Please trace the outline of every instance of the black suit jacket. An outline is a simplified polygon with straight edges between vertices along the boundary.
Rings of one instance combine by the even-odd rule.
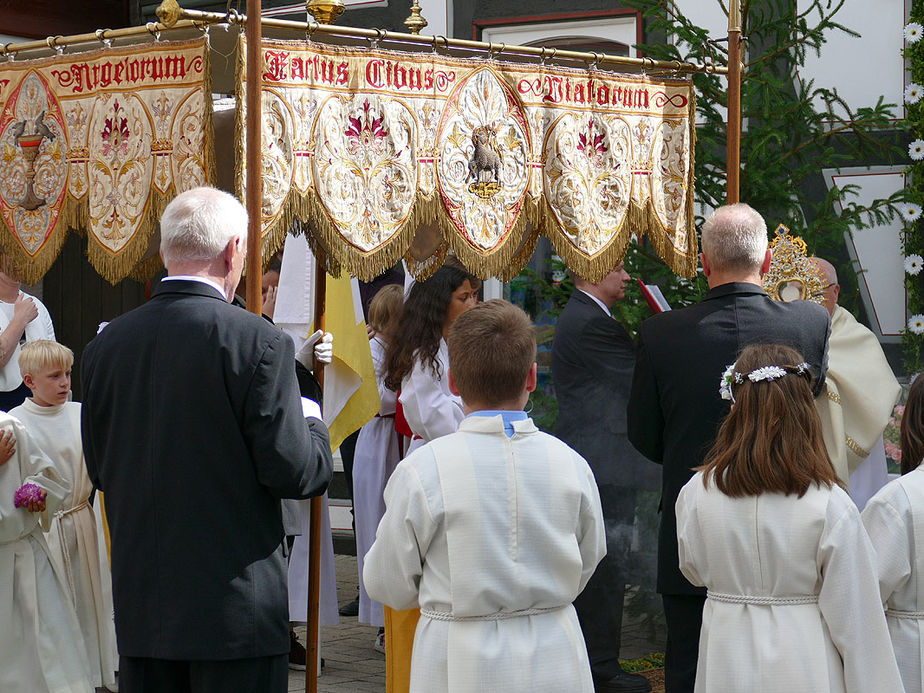
[[[691,585],[680,573],[676,532],[675,505],[680,490],[692,476],[692,468],[701,465],[730,406],[719,394],[720,379],[727,366],[735,361],[741,350],[748,345],[766,343],[786,345],[797,350],[813,368],[815,394],[821,391],[827,366],[827,345],[830,328],[829,314],[821,305],[806,301],[787,303],[773,301],[759,286],[748,283],[730,283],[711,289],[700,303],[683,309],[658,314],[643,322],[639,334],[639,349],[629,405],[628,426],[629,439],[647,458],[662,464],[662,516],[659,534],[658,591],[664,594],[697,594],[703,591]]]
[[[607,313],[590,296],[576,289],[558,319],[552,349],[552,372],[559,412],[556,435],[588,460],[599,485],[608,484],[627,487],[657,489],[658,468],[637,452],[629,442],[626,430],[626,409],[635,361],[635,343],[621,324]]]
[[[162,281],[150,302],[114,320],[85,348],[82,366],[84,389],[82,428],[86,464],[92,482],[103,491],[111,535],[113,588],[119,649],[122,655],[182,660],[228,659],[278,655],[289,651],[287,589],[280,498],[303,498],[323,493],[333,473],[329,440],[324,424],[302,417],[292,341],[266,320],[228,304],[213,287],[193,281]]]

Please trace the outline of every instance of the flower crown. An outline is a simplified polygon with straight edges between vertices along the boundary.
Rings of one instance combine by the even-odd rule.
[[[723,400],[735,401],[732,389],[733,385],[743,384],[745,377],[752,382],[769,381],[781,378],[791,373],[801,376],[810,377],[809,364],[803,362],[795,366],[783,366],[771,365],[763,366],[745,374],[735,371],[736,364],[730,364],[724,372],[721,378],[719,392]]]

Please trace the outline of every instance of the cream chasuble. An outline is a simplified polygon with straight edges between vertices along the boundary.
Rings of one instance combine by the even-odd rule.
[[[901,389],[874,334],[856,320],[850,312],[838,305],[832,318],[829,342],[829,363],[826,381],[826,393],[816,398],[816,405],[821,421],[825,444],[839,478],[848,485],[850,476],[870,453],[871,449],[883,433]]]

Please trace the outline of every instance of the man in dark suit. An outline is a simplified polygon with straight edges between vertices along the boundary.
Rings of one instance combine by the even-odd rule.
[[[625,296],[625,283],[631,279],[621,263],[616,269],[596,284],[574,275],[576,288],[558,319],[552,349],[552,372],[559,409],[557,435],[586,459],[593,470],[601,498],[606,528],[607,554],[574,604],[582,627],[597,691],[646,693],[651,687],[643,676],[623,672],[619,663],[624,596],[638,488],[656,488],[657,468],[634,450],[626,437],[626,407],[635,361],[635,344],[625,329],[610,313],[611,307]]]
[[[179,195],[166,209],[161,220],[161,251],[168,273],[148,303],[114,320],[84,350],[82,369],[84,392],[82,427],[87,470],[95,486],[104,492],[111,537],[113,590],[120,661],[120,685],[125,693],[229,691],[263,693],[287,690],[287,665],[290,646],[280,498],[307,498],[324,492],[333,473],[328,434],[320,420],[303,418],[313,403],[300,399],[291,340],[271,323],[228,303],[240,279],[246,245],[247,213],[234,197],[212,188],[198,188]]]
[[[639,350],[628,410],[628,438],[642,454],[662,465],[662,515],[659,533],[658,590],[662,595],[668,631],[665,666],[666,692],[693,691],[705,590],[689,584],[680,571],[674,506],[680,490],[692,476],[692,468],[701,465],[730,406],[719,395],[719,383],[723,372],[745,346],[762,343],[782,344],[796,349],[812,367],[816,395],[822,390],[827,364],[827,346],[830,324],[826,309],[811,301],[775,302],[762,290],[761,281],[771,262],[765,222],[759,214],[745,203],[720,207],[706,221],[702,230],[702,251],[700,258],[710,289],[700,304],[656,315],[643,322],[639,332]]]

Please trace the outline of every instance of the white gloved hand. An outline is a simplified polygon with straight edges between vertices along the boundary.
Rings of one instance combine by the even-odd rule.
[[[309,370],[313,369],[313,360],[315,357],[322,366],[331,363],[333,352],[332,342],[334,337],[331,333],[318,330],[309,336],[304,344],[296,355],[296,359]]]
[[[331,363],[333,355],[333,335],[329,332],[325,332],[320,340],[316,345],[314,349],[314,354],[316,361],[323,365],[327,365]]]

